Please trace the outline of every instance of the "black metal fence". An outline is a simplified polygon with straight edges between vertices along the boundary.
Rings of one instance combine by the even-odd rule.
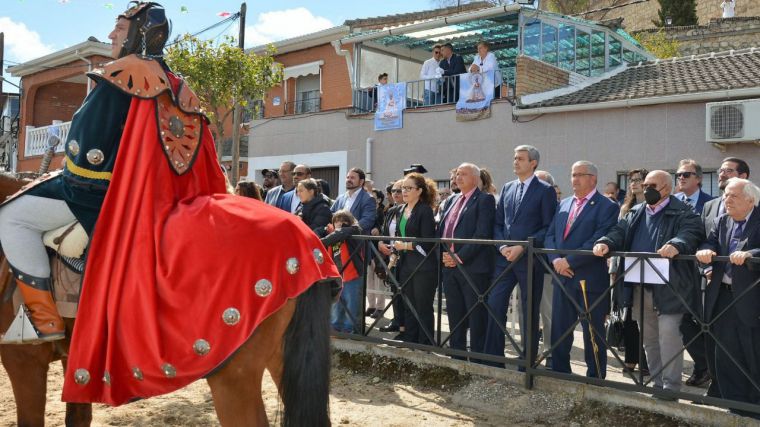
[[[559,291],[572,301],[579,316],[552,346],[551,351],[565,338],[573,334],[580,323],[587,322],[591,335],[610,357],[608,366],[619,365],[625,374],[625,381],[598,378],[558,372],[543,368],[540,364],[549,354],[534,354],[535,338],[532,321],[525,322],[526,332],[520,331],[520,342],[512,335],[503,322],[487,303],[488,296],[499,280],[517,264],[516,260],[498,275],[493,275],[484,292],[474,281],[462,264],[457,261],[456,269],[460,271],[477,297],[477,302],[456,325],[449,324],[447,334],[442,326],[443,318],[447,316],[442,285],[442,253],[454,255],[450,245],[487,245],[494,256],[499,245],[521,246],[528,265],[528,283],[533,283],[534,266],[539,265],[552,277],[552,285],[561,280],[545,257],[549,254],[586,256],[594,257],[591,251],[575,250],[553,250],[536,247],[532,241],[511,241],[409,238],[393,237],[394,241],[432,244],[433,249],[427,252],[425,260],[434,257],[437,265],[435,311],[436,316],[435,329],[422,331],[432,344],[422,344],[391,339],[375,334],[385,316],[374,318],[368,323],[363,319],[353,319],[360,334],[335,333],[337,337],[429,351],[479,363],[514,366],[525,372],[525,388],[532,388],[535,377],[541,376],[557,378],[634,392],[641,392],[668,399],[684,399],[699,403],[737,410],[759,417],[760,405],[705,395],[683,390],[658,389],[654,385],[654,379],[679,358],[683,357],[684,350],[702,336],[713,342],[716,348],[720,349],[751,384],[753,393],[760,395],[760,376],[730,352],[715,332],[714,326],[735,304],[759,286],[760,278],[733,297],[733,301],[707,321],[701,309],[689,304],[672,284],[685,278],[669,276],[675,271],[661,272],[653,260],[661,257],[655,253],[615,252],[607,255],[627,258],[630,264],[606,286],[606,290],[594,300],[587,300],[581,305],[574,300],[565,287],[555,286],[555,292]],[[605,331],[596,329],[589,320],[592,311],[601,304],[606,304],[614,289],[639,286],[643,290],[645,270],[660,280],[662,285],[670,288],[686,314],[691,315],[699,329],[699,333],[681,345],[680,351],[668,360],[663,360],[660,370],[652,372],[648,380],[640,369],[637,375],[626,369],[618,350],[607,343]],[[485,308],[490,322],[496,322],[505,336],[506,356],[453,349],[448,346],[452,331],[467,327],[467,320],[478,307]],[[391,300],[382,309],[383,315],[400,299],[407,316],[411,316],[422,325],[418,308],[413,305],[405,291],[410,281],[425,261],[420,261],[410,276],[399,278],[387,258],[377,249],[377,242],[388,241],[388,237],[356,236],[351,238],[364,242],[356,250],[362,250],[367,264],[374,262],[380,271],[385,271],[386,282],[393,291]],[[527,320],[535,317],[533,300],[542,296],[534,291],[533,286],[527,286]],[[364,316],[368,275],[377,274],[372,268],[364,268],[361,316]],[[690,263],[698,272],[699,264],[694,255],[680,255],[670,260]],[[644,290],[638,292],[638,317],[640,326],[646,319],[643,307]],[[639,360],[643,359],[644,334],[639,333]],[[705,287],[695,284],[695,292],[701,292],[699,300],[704,300]],[[713,257],[713,263],[727,263],[729,257]],[[759,259],[748,259],[749,264],[760,269]],[[628,276],[634,276],[637,283],[626,281]]]

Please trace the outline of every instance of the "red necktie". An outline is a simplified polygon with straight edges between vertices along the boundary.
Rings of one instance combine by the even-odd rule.
[[[585,196],[584,198],[577,200],[572,210],[569,215],[565,230],[564,229],[563,239],[567,239],[566,238],[568,234],[582,207],[586,200]]]
[[[453,238],[454,230],[461,210],[464,204],[465,198],[463,194],[457,201],[451,212],[447,218],[445,226],[444,234],[444,238]]]

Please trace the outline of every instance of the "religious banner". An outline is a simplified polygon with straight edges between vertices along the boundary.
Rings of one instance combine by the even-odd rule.
[[[399,129],[403,127],[403,111],[406,105],[406,83],[396,83],[377,86],[377,106],[375,116],[375,130],[379,131],[395,129]]]
[[[459,75],[459,99],[456,105],[456,121],[469,121],[487,118],[491,116],[490,104],[494,96],[494,74],[492,70],[484,73],[468,73]]]

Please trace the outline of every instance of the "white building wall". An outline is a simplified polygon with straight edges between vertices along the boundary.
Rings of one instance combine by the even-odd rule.
[[[610,110],[549,114],[537,118],[521,117],[519,123],[512,120],[510,104],[502,101],[493,105],[491,118],[473,122],[456,122],[453,108],[448,106],[439,111],[428,110],[405,111],[404,129],[380,132],[374,132],[371,116],[351,117],[340,111],[309,116],[254,122],[250,137],[250,165],[262,158],[303,158],[299,154],[330,152],[345,152],[347,168],[358,166],[364,168],[366,139],[373,138],[372,177],[378,187],[401,176],[402,170],[412,163],[422,163],[429,171],[428,176],[437,180],[448,179],[448,171],[463,161],[469,161],[489,168],[494,176],[497,187],[514,178],[511,165],[514,147],[521,144],[535,145],[541,153],[540,168],[553,174],[565,195],[570,194],[569,171],[573,161],[588,160],[597,164],[600,171],[599,184],[615,180],[617,172],[639,167],[674,170],[680,159],[690,157],[701,163],[705,170],[717,169],[725,156],[743,157],[760,175],[760,149],[752,144],[731,145],[723,152],[706,142],[704,137],[705,103],[670,104]]]

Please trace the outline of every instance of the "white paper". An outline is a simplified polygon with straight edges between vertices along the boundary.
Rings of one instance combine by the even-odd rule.
[[[625,276],[624,281],[631,283],[638,284],[642,282],[641,278],[641,263],[644,268],[643,275],[643,283],[650,284],[665,284],[669,279],[669,274],[670,260],[666,258],[650,258],[651,266],[646,260],[633,257],[625,257],[624,264],[624,272],[639,259],[640,264],[636,264]],[[660,276],[664,277],[664,282]],[[657,270],[653,269],[652,264]]]

